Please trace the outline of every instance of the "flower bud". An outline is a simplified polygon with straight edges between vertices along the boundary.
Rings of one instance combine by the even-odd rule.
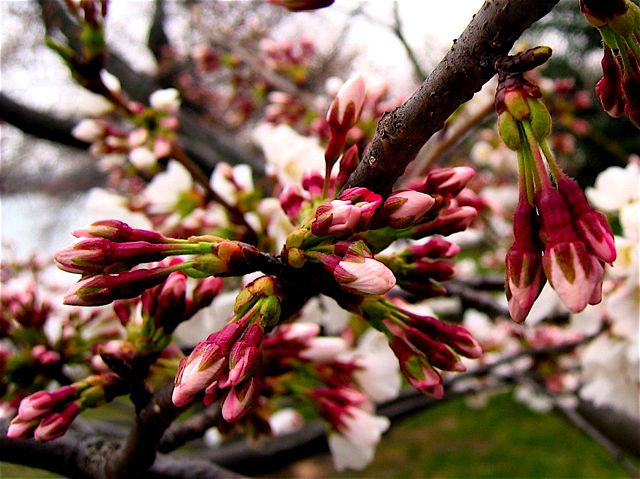
[[[251,410],[254,403],[260,392],[260,380],[253,376],[242,384],[232,387],[223,401],[221,411],[223,419],[228,422],[234,422],[238,420]]]
[[[396,284],[396,279],[392,272],[382,263],[373,258],[369,258],[349,256],[338,263],[333,272],[334,276],[340,287],[346,291],[356,294],[362,295],[377,294],[384,294],[391,290]]]
[[[415,239],[419,239],[436,234],[444,236],[466,229],[473,221],[477,216],[477,210],[470,206],[463,206],[461,207],[450,207],[440,212],[437,217],[433,220],[413,227],[411,234],[411,238]]]
[[[175,114],[179,111],[180,105],[180,100],[179,93],[174,87],[166,89],[154,91],[151,95],[149,99],[151,107],[164,113],[171,114]]]
[[[528,98],[528,103],[530,111],[530,124],[535,139],[540,142],[547,138],[550,135],[552,123],[551,116],[545,105],[539,99]]]
[[[355,170],[359,162],[358,147],[355,143],[342,155],[339,165],[339,171],[335,183],[336,191],[344,185],[345,185],[351,173]]]
[[[435,168],[430,170],[426,177],[424,184],[418,191],[432,195],[436,194],[448,198],[457,196],[468,183],[475,174],[475,170],[470,167],[463,166],[459,167]]]
[[[402,190],[395,192],[388,197],[383,206],[382,215],[386,217],[389,224],[394,228],[404,228],[413,224],[422,218],[427,211],[429,211],[436,201],[427,194],[411,190]]]
[[[522,146],[521,134],[518,125],[518,123],[510,113],[504,111],[498,115],[498,132],[500,137],[508,148],[514,151],[520,150]]]
[[[604,49],[604,55],[601,62],[603,71],[603,77],[597,83],[595,87],[596,94],[604,110],[612,117],[617,118],[621,116],[624,110],[625,102],[625,95],[622,86],[622,77],[620,68],[611,50],[605,46]]]
[[[153,231],[132,228],[124,222],[117,220],[103,220],[92,223],[87,229],[73,231],[73,235],[79,238],[86,237],[100,237],[108,239],[115,242],[127,242],[144,241],[156,244],[174,242],[173,240]]]
[[[228,381],[232,386],[236,386],[247,379],[251,376],[261,360],[262,354],[260,347],[264,335],[264,331],[260,325],[253,324],[246,330],[241,338],[233,345],[229,358],[229,368]]]
[[[59,413],[54,413],[43,419],[34,431],[34,436],[37,441],[44,442],[58,438],[65,434],[72,422],[79,413],[81,408],[77,402],[73,402],[68,405]]]
[[[295,12],[319,9],[327,7],[333,4],[335,0],[267,0],[272,4],[281,6],[288,9],[290,11]]]
[[[345,82],[342,86],[331,104],[327,113],[326,119],[331,129],[344,132],[354,126],[358,121],[363,107],[366,94],[366,86],[362,75],[356,75]]]

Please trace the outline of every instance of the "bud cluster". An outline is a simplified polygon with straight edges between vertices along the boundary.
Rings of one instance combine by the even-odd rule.
[[[175,405],[181,407],[192,401],[199,392],[204,390],[204,403],[208,405],[219,399],[222,404],[222,416],[228,422],[236,421],[246,414],[252,407],[261,390],[261,381],[259,371],[262,360],[262,344],[265,332],[275,326],[280,320],[280,298],[275,280],[268,276],[262,276],[243,289],[237,298],[234,310],[234,316],[229,323],[196,346],[189,356],[182,359],[175,380],[175,386],[172,398]]]
[[[55,261],[60,268],[66,271],[83,274],[83,278],[69,290],[65,298],[65,304],[88,306],[104,305],[116,300],[136,297],[146,290],[162,283],[174,272],[181,271],[190,276],[197,278],[243,274],[252,271],[260,254],[257,249],[244,243],[211,236],[192,237],[186,240],[168,238],[151,231],[134,229],[117,220],[106,220],[92,224],[88,229],[76,231],[75,235],[83,239],[73,245],[58,252],[55,256]],[[133,268],[141,263],[156,261],[179,255],[196,255],[188,260],[165,261],[152,268]]]
[[[482,353],[482,349],[474,338],[463,326],[445,323],[431,316],[422,316],[404,309],[388,300],[379,298],[368,298],[363,300],[360,306],[360,313],[376,328],[387,336],[389,344],[399,361],[401,372],[413,386],[426,394],[441,398],[444,392],[441,374],[436,369],[444,371],[465,371],[465,367],[461,361],[459,355],[470,358],[478,358]]]
[[[551,121],[547,110],[540,100],[539,90],[519,75],[502,74],[496,95],[496,109],[499,115],[498,131],[507,146],[518,153],[519,185],[519,202],[514,214],[514,242],[506,256],[506,270],[505,287],[512,319],[523,322],[545,283],[546,278],[572,313],[582,311],[587,305],[600,303],[605,263],[612,263],[616,256],[612,231],[603,215],[590,207],[581,188],[560,169],[546,140],[551,130]]]
[[[580,0],[581,11],[587,20],[599,30],[603,41],[604,53],[602,61],[603,76],[596,85],[595,91],[605,111],[612,117],[619,117],[624,113],[635,126],[640,128],[640,7],[630,0],[614,0],[607,2],[592,0]]]
[[[99,375],[91,376],[82,381],[65,386],[51,392],[45,391],[39,391],[23,399],[20,403],[17,416],[11,421],[7,433],[8,438],[25,438],[33,435],[37,441],[46,442],[64,435],[68,428],[79,413],[88,408],[96,407],[111,400],[115,395],[119,394],[119,381],[117,376],[111,372]]]

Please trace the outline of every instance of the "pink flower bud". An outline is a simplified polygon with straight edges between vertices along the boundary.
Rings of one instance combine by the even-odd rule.
[[[415,328],[409,328],[405,329],[406,338],[412,345],[426,356],[431,366],[438,368],[445,371],[452,371],[463,372],[467,369],[460,360],[459,356],[450,348],[444,343],[434,340]]]
[[[241,384],[231,388],[224,400],[221,409],[222,417],[228,422],[234,422],[238,420],[251,410],[254,403],[260,392],[260,382],[255,376],[251,376],[248,380]]]
[[[439,212],[438,216],[433,220],[413,227],[411,237],[414,239],[419,239],[436,234],[444,236],[457,232],[465,230],[471,224],[478,214],[475,208],[468,206],[451,207]]]
[[[411,190],[402,190],[395,192],[388,197],[383,206],[382,214],[386,216],[389,224],[394,228],[404,228],[413,224],[422,218],[426,212],[428,212],[436,201],[430,195]]]
[[[88,238],[80,241],[69,247],[63,249],[56,253],[54,260],[60,269],[68,272],[85,274],[101,272],[110,269],[119,269],[120,264],[125,267],[145,262],[160,261],[168,255],[179,253],[184,251],[180,245],[164,244],[154,244],[142,241],[120,243],[111,241],[105,238]]]
[[[102,220],[93,223],[86,229],[74,231],[73,235],[79,238],[86,237],[101,237],[116,242],[144,241],[157,244],[171,242],[171,240],[158,233],[151,231],[132,228],[124,222],[117,220]]]
[[[599,258],[600,260],[610,264],[614,262],[616,258],[616,252],[613,233],[609,225],[605,216],[601,213],[593,209],[589,204],[582,190],[576,182],[567,177],[558,179],[557,186],[559,191],[569,206],[576,231],[589,250]]]
[[[537,236],[534,232],[535,212],[526,200],[521,200],[518,204],[514,213],[514,236],[515,240],[505,258],[505,284],[510,313],[515,322],[522,322],[525,318],[539,295],[545,283],[542,267],[542,246],[535,241]]]
[[[475,170],[470,167],[462,166],[464,167],[437,168],[433,169],[428,173],[423,186],[419,188],[419,191],[430,194],[438,194],[445,197],[453,197],[459,194],[475,174]]]
[[[64,386],[53,392],[39,391],[28,396],[21,401],[18,410],[18,417],[21,421],[25,422],[41,418],[49,414],[54,406],[75,396],[77,390],[72,386]]]
[[[467,329],[460,325],[448,324],[430,316],[422,316],[412,313],[408,313],[406,323],[427,335],[428,337],[446,344],[459,354],[469,358],[479,358],[482,354],[482,349],[479,344]]]
[[[377,208],[382,202],[381,196],[363,187],[355,187],[343,191],[337,199],[349,202],[360,209],[361,217],[359,229],[363,230],[367,228]]]
[[[75,284],[67,293],[64,298],[64,304],[80,306],[98,306],[108,304],[117,299],[128,299],[138,296],[145,290],[162,283],[170,273],[176,270],[169,267],[157,267],[149,269],[140,269],[113,275],[107,274],[99,274],[86,277]]]
[[[440,237],[434,237],[423,243],[411,245],[408,249],[401,254],[410,261],[414,261],[423,258],[429,258],[433,259],[440,258],[450,258],[456,255],[460,251],[460,247],[457,245]]]
[[[601,289],[604,272],[603,267],[599,260],[588,251],[584,243],[580,241],[571,226],[571,219],[564,200],[558,191],[550,187],[541,189],[536,195],[536,203],[543,221],[544,233],[548,236],[542,261],[545,274],[549,282],[571,312],[581,312],[593,300],[600,295],[597,290]]]
[[[199,343],[188,357],[182,359],[175,379],[175,385],[172,397],[173,402],[178,408],[190,402],[197,393],[219,378],[227,366],[227,358],[231,348],[242,331],[242,325],[238,323],[229,323],[219,331],[210,335],[206,340]]]
[[[263,328],[256,324],[252,324],[245,332],[241,338],[234,344],[229,357],[229,366],[228,383],[234,387],[244,381],[251,376],[259,364],[262,358],[262,352],[260,348],[264,334]]]
[[[399,336],[395,336],[390,342],[390,346],[399,361],[400,369],[403,374],[412,386],[421,391],[427,393],[433,390],[434,386],[441,384],[442,380],[440,375],[429,363],[426,356],[414,350],[408,342]]]
[[[349,129],[358,122],[363,107],[366,94],[366,86],[362,76],[357,75],[348,80],[343,84],[329,108],[326,119],[331,129],[343,132]]]
[[[279,197],[281,206],[283,210],[294,225],[298,222],[298,217],[300,213],[303,203],[307,198],[301,193],[298,185],[292,183],[285,186]]]
[[[38,420],[23,421],[19,417],[15,417],[10,423],[6,434],[8,438],[13,439],[21,439],[28,438],[31,434],[38,424]]]
[[[334,276],[341,287],[346,291],[361,295],[376,294],[384,294],[391,290],[396,284],[396,279],[392,272],[382,263],[373,258],[364,258],[348,257],[339,262],[333,272]]]
[[[34,436],[37,441],[44,442],[55,439],[64,435],[77,415],[80,413],[80,405],[76,402],[72,402],[64,408],[62,412],[52,414],[43,419],[34,431]]]
[[[604,46],[604,55],[602,61],[603,77],[597,83],[595,87],[596,94],[601,103],[604,110],[612,117],[616,118],[621,116],[624,110],[625,102],[625,97],[622,86],[622,77],[620,67],[614,57],[610,49]]]
[[[309,194],[310,198],[317,198],[322,196],[324,183],[324,178],[319,172],[315,170],[309,171],[304,171],[302,181],[302,186]]]
[[[344,185],[353,171],[355,170],[359,162],[358,151],[358,146],[354,143],[342,156],[339,165],[339,171],[335,183],[335,188],[338,189]]]
[[[312,233],[317,236],[332,235],[345,235],[353,233],[360,222],[361,214],[361,209],[347,201],[339,200],[334,200],[329,203],[321,205],[316,209],[316,217],[312,224]]]
[[[220,292],[223,286],[223,282],[221,278],[215,277],[208,277],[199,281],[192,293],[192,302],[189,309],[191,312],[189,316],[202,309],[210,305],[213,300]]]

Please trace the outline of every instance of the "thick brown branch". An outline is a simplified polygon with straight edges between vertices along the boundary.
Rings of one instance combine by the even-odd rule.
[[[362,160],[345,187],[363,186],[382,194],[388,193],[393,185],[429,138],[441,128],[448,117],[463,103],[469,100],[495,73],[494,66],[496,59],[506,55],[525,29],[548,13],[559,0],[494,0],[486,2],[441,62],[411,97],[401,106],[392,112],[385,114],[378,125],[376,135],[365,152]]]

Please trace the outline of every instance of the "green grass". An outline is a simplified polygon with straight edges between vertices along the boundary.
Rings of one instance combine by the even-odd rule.
[[[615,460],[593,441],[556,414],[538,414],[513,401],[510,394],[503,394],[492,399],[485,409],[469,409],[461,399],[445,403],[399,423],[385,436],[374,461],[365,471],[330,475],[343,478],[488,478],[624,478],[628,476]]]

